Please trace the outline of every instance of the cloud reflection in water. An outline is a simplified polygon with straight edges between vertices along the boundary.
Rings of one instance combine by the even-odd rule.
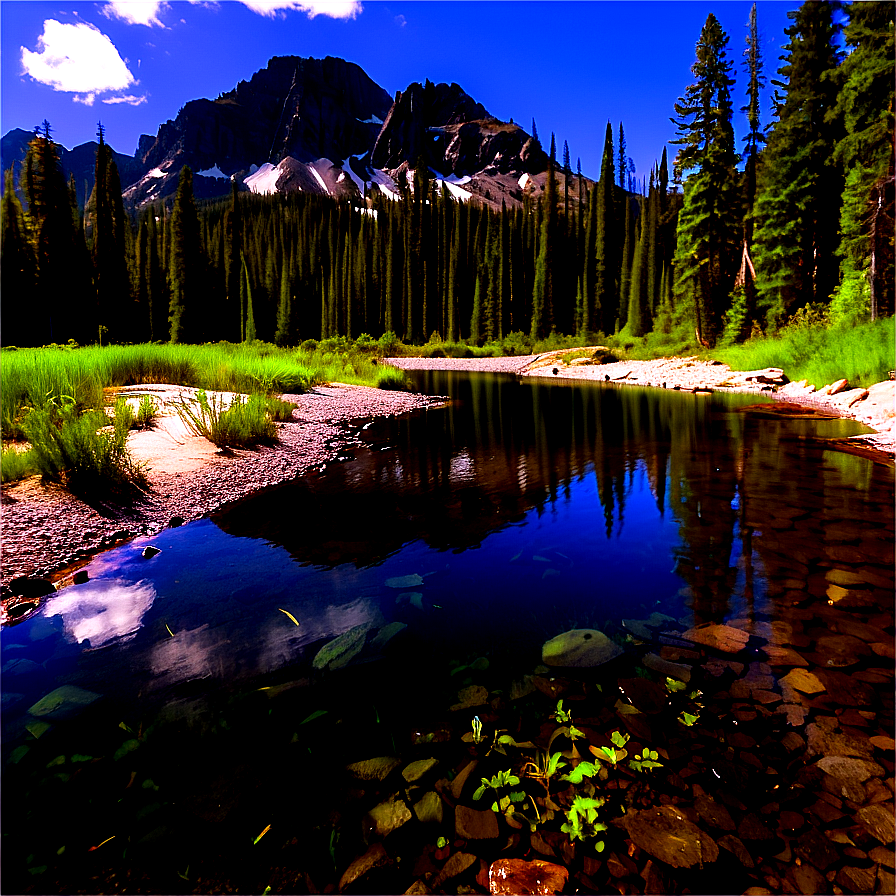
[[[44,610],[44,617],[58,616],[62,618],[67,639],[79,643],[89,642],[90,648],[97,648],[115,641],[131,640],[142,626],[142,620],[156,598],[156,589],[146,581],[131,582],[123,579],[109,579],[69,587],[47,601]]]

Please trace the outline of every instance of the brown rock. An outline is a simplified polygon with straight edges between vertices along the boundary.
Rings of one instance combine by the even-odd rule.
[[[478,765],[478,761],[474,759],[461,769],[461,770],[451,782],[448,789],[455,801],[460,801],[463,790],[470,777],[476,769]]]
[[[792,883],[794,891],[805,896],[813,896],[826,892],[825,880],[822,874],[810,864],[802,864],[791,867],[787,873],[787,880]]]
[[[492,810],[476,810],[459,804],[455,810],[455,827],[457,836],[464,839],[473,840],[490,840],[498,837],[499,831],[497,816]]]
[[[530,894],[555,894],[565,887],[568,877],[567,869],[559,865],[538,859],[527,861],[520,859],[501,859],[492,863],[489,869],[489,893],[495,896],[507,894],[519,894],[519,896],[530,896]]]
[[[835,881],[847,892],[858,894],[873,894],[876,875],[873,868],[862,868],[846,865],[837,874]]]
[[[731,834],[725,834],[718,840],[718,844],[735,855],[735,856],[744,867],[752,869],[755,865],[752,857],[741,840],[737,837]]]
[[[866,578],[860,573],[850,570],[838,568],[830,568],[825,575],[826,580],[830,583],[847,588],[859,586],[860,587],[865,586],[867,582]]]
[[[874,689],[855,675],[850,675],[831,669],[818,669],[817,674],[832,699],[843,707],[853,707],[872,708],[876,703]]]
[[[805,820],[801,814],[794,811],[786,810],[780,813],[779,820],[780,829],[789,833],[795,832],[805,825]]]
[[[896,659],[896,650],[892,642],[875,642],[870,645],[872,651],[877,655],[890,660]]]
[[[748,633],[727,625],[712,624],[690,629],[681,634],[683,639],[719,650],[725,653],[734,654],[739,653],[746,645],[749,639]]]
[[[373,758],[349,764],[346,768],[354,777],[366,782],[382,782],[396,768],[402,763],[399,758],[386,756]]]
[[[361,881],[372,871],[392,864],[392,860],[388,855],[381,843],[376,843],[367,850],[363,855],[352,862],[341,877],[338,886],[339,892],[343,892],[357,881]]]
[[[419,822],[426,824],[431,823],[441,824],[443,820],[444,807],[441,797],[434,791],[428,791],[420,800],[414,804],[414,812]]]
[[[802,657],[799,653],[788,647],[768,645],[764,648],[769,663],[773,666],[789,666],[802,667],[808,665],[808,661]]]
[[[883,641],[891,641],[892,639],[881,629],[863,622],[849,618],[838,618],[835,624],[837,630],[843,634],[850,635],[859,638],[867,643],[871,643]]]
[[[477,856],[464,852],[456,852],[450,856],[441,870],[431,883],[430,886],[435,891],[439,890],[446,881],[461,874],[477,861]]]
[[[700,818],[709,825],[725,831],[734,831],[736,826],[725,806],[702,794],[695,801],[695,808]]]
[[[885,869],[879,866],[878,871],[878,878],[875,893],[881,896],[892,896],[896,891],[896,875]]]
[[[896,740],[890,737],[881,735],[869,737],[869,742],[879,749],[888,752],[896,751]]]
[[[893,803],[877,804],[863,807],[857,811],[857,818],[869,833],[884,845],[888,845],[894,842],[894,828],[896,824],[894,820]]]
[[[461,690],[458,694],[458,703],[451,706],[451,710],[456,710],[479,707],[488,703],[488,692],[486,688],[480,685],[472,685]]]
[[[801,727],[804,722],[809,710],[805,707],[791,703],[787,703],[776,708],[776,712],[781,713],[786,715],[788,724],[793,727]]]
[[[738,826],[737,833],[742,839],[747,840],[761,841],[774,839],[774,835],[762,822],[754,813],[747,813]]]
[[[630,679],[619,679],[618,684],[622,692],[639,711],[650,714],[656,714],[663,710],[668,704],[667,694],[665,688],[657,683],[643,678],[632,678]]]
[[[673,662],[662,658],[654,653],[649,653],[644,656],[643,661],[645,666],[658,673],[676,680],[685,682],[689,682],[692,672],[690,667],[682,664]]]
[[[402,775],[409,784],[417,781],[438,765],[438,760],[432,758],[427,759],[423,759],[412,762],[402,771]]]
[[[835,756],[826,756],[817,763],[818,767],[831,776],[847,780],[862,782],[875,775],[883,774],[883,769],[876,763],[847,756],[833,755]]]
[[[820,871],[824,872],[839,859],[839,853],[832,843],[817,830],[812,829],[800,837],[794,848],[795,853],[804,861],[808,862]]]
[[[830,756],[851,756],[867,759],[871,759],[873,752],[871,741],[836,732],[826,728],[816,722],[807,726],[807,751],[809,756],[819,755]]]
[[[886,867],[892,869],[896,868],[896,853],[891,849],[887,849],[881,846],[877,846],[870,850],[869,854],[869,858],[873,861]]]
[[[650,855],[675,868],[702,867],[704,862],[714,862],[718,856],[718,847],[709,835],[690,822],[673,806],[627,813],[620,822],[634,843]]]
[[[812,673],[800,668],[795,668],[785,676],[781,680],[782,685],[786,684],[787,686],[803,693],[811,694],[823,692],[826,689],[817,676]]]
[[[368,817],[377,836],[384,838],[393,831],[411,819],[412,815],[406,804],[395,795],[369,810]]]
[[[431,892],[422,880],[417,880],[404,892],[404,896],[428,896]]]

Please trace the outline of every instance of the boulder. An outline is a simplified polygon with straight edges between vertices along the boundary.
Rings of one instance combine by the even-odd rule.
[[[728,625],[718,624],[712,624],[686,630],[681,636],[685,640],[713,648],[725,653],[735,654],[741,651],[746,645],[749,639],[749,633]]]
[[[650,855],[675,868],[702,867],[704,863],[713,862],[718,858],[719,850],[715,841],[672,806],[657,808],[627,813],[620,822],[634,843]]]
[[[410,810],[407,806],[396,794],[371,809],[366,818],[370,821],[374,833],[383,839],[412,818]]]
[[[378,843],[372,846],[361,856],[353,861],[345,871],[340,879],[338,887],[339,893],[343,892],[354,883],[362,880],[373,870],[393,864],[392,860],[386,852],[382,844]]]
[[[575,629],[563,633],[547,641],[542,647],[542,660],[546,665],[556,667],[591,668],[601,665],[619,656],[623,653],[621,648],[600,631],[591,629]]]
[[[346,766],[346,770],[357,779],[367,782],[382,782],[401,764],[401,760],[395,757],[383,756],[352,763]]]
[[[560,865],[537,859],[528,861],[520,859],[501,859],[492,863],[489,869],[489,893],[493,896],[503,896],[513,894],[528,896],[532,894],[552,894],[562,891],[568,879],[568,870]]]
[[[313,663],[314,668],[319,670],[328,669],[332,671],[344,667],[359,654],[365,644],[368,632],[373,628],[372,623],[364,623],[348,630],[323,646],[314,658]]]
[[[100,695],[72,685],[63,685],[48,694],[29,708],[29,714],[43,719],[60,720],[70,718],[76,715],[94,702],[99,699]]]

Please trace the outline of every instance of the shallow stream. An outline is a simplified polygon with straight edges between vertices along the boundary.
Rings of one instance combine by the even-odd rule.
[[[892,737],[893,593],[893,467],[826,448],[825,441],[861,432],[863,427],[740,395],[695,395],[594,383],[559,385],[508,376],[414,373],[421,390],[452,396],[450,406],[369,425],[361,433],[367,446],[312,476],[268,490],[203,520],[107,551],[86,566],[91,581],[59,591],[28,619],[2,630],[4,892],[307,892],[331,887],[368,845],[384,839],[390,859],[387,877],[359,877],[361,892],[400,892],[418,879],[447,892],[483,886],[479,864],[446,878],[433,844],[439,835],[483,863],[529,845],[463,835],[451,820],[450,782],[465,769],[471,719],[536,731],[557,694],[580,701],[636,677],[652,677],[641,663],[647,650],[719,675],[717,705],[706,704],[708,717],[749,721],[756,690],[768,694],[778,736],[793,729],[805,745],[818,718],[847,716],[849,735]],[[438,792],[445,804],[429,828],[417,818],[396,833],[372,830],[367,811],[391,793],[389,784],[345,775],[346,764],[379,756],[440,761],[433,779],[402,795],[410,805],[425,792]],[[570,629],[599,629],[625,650],[607,671],[556,674],[540,666],[542,643]],[[727,624],[750,635],[742,654],[702,656],[680,635],[704,623]],[[836,670],[824,695],[806,695],[780,685],[791,666],[776,664],[770,649],[798,649],[802,668]],[[589,881],[607,874],[555,846],[552,854]],[[767,761],[759,747],[740,747],[725,760],[754,769]],[[325,667],[321,647],[353,630],[356,642]],[[670,742],[666,763],[682,781],[690,760]],[[893,777],[892,752],[875,758],[880,782]],[[712,874],[691,891],[722,892]],[[803,812],[802,836],[819,825]],[[818,873],[845,868],[843,856]],[[742,685],[755,673],[769,684]]]

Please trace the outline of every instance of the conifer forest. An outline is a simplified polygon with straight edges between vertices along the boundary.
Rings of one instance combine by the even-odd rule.
[[[17,184],[8,169],[2,203],[3,336],[5,344],[248,341],[258,339],[289,347],[310,339],[392,333],[409,344],[432,338],[478,344],[520,332],[534,340],[556,333],[583,336],[688,333],[707,348],[774,331],[794,315],[823,313],[833,322],[883,317],[894,311],[894,6],[883,2],[837,4],[807,1],[790,15],[789,41],[779,62],[760,56],[755,6],[746,37],[730,38],[710,13],[697,41],[692,80],[669,113],[677,128],[676,158],[661,157],[647,176],[635,180],[626,166],[624,126],[607,123],[600,177],[593,182],[572,169],[568,146],[559,158],[552,135],[544,191],[526,192],[514,207],[456,201],[422,164],[410,165],[398,201],[372,188],[354,203],[299,192],[262,197],[233,186],[229,199],[197,201],[189,168],[183,168],[174,202],[125,208],[117,165],[100,129],[93,193],[81,209],[73,180],[66,184],[49,123],[36,130]],[[758,94],[768,78],[775,87],[774,115],[764,121]],[[733,120],[740,114],[749,126],[743,146],[736,145]],[[739,98],[731,93],[736,69],[747,87]]]

